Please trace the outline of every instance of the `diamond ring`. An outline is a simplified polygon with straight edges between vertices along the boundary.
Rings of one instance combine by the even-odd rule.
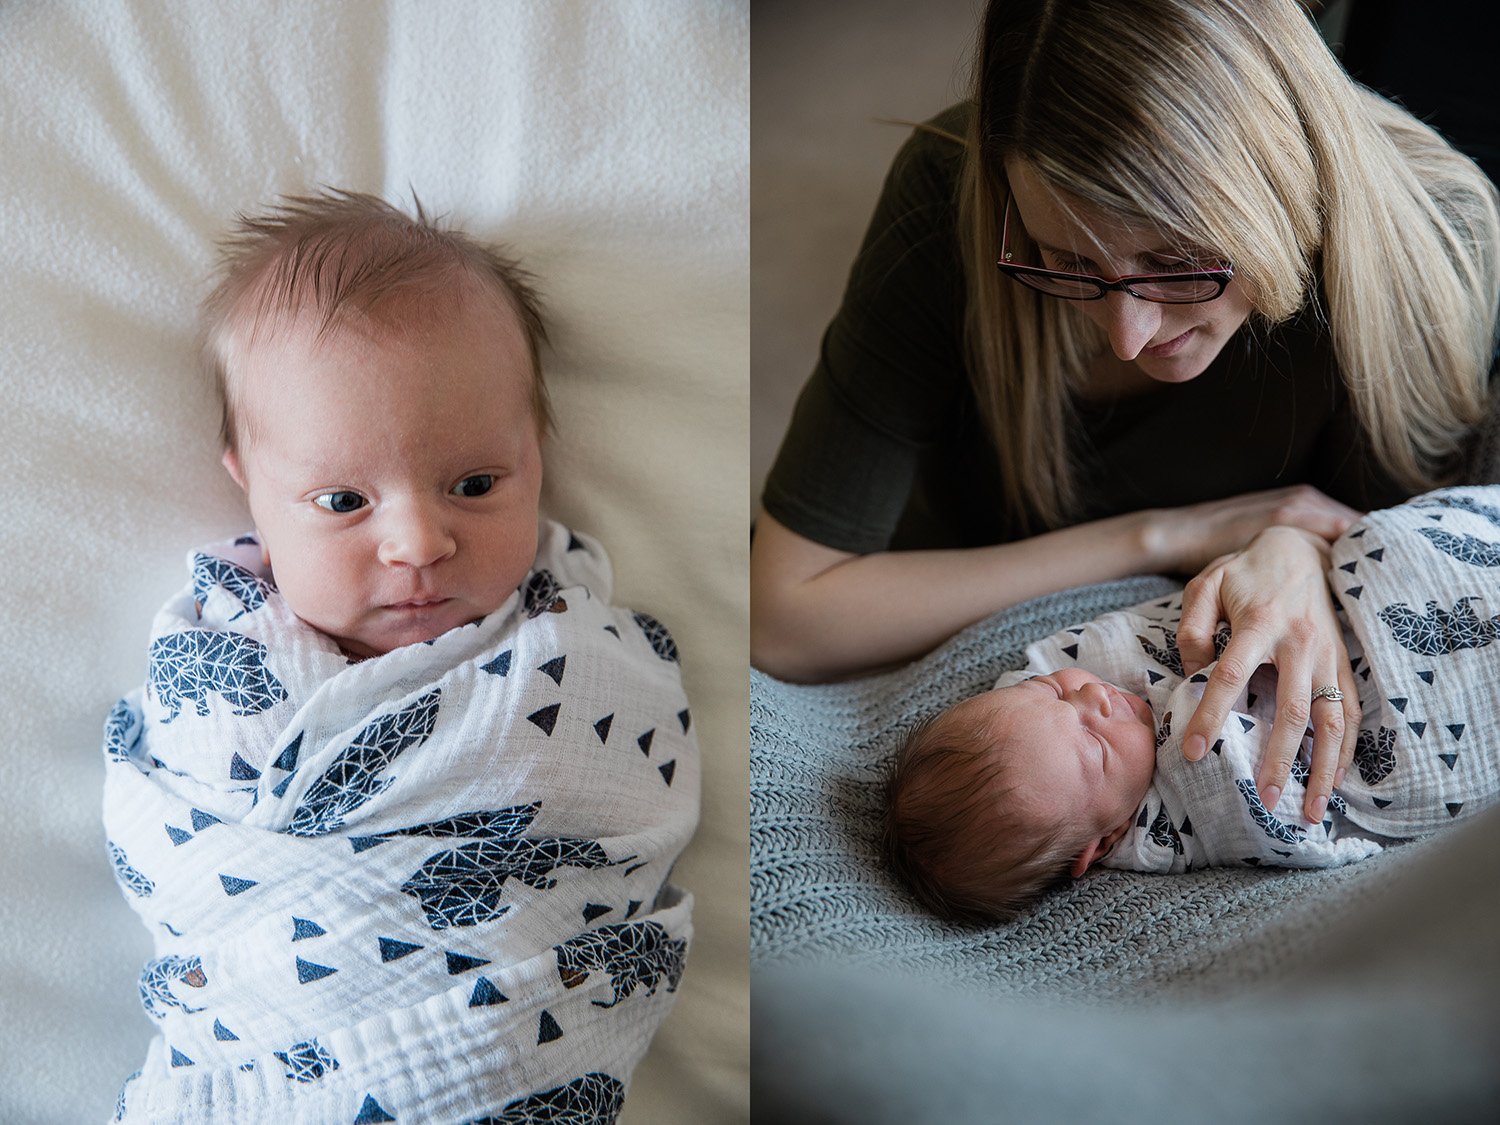
[[[1344,699],[1344,695],[1336,686],[1330,685],[1326,685],[1317,688],[1312,692],[1310,701],[1315,701],[1321,698],[1325,698],[1332,702],[1340,702]]]

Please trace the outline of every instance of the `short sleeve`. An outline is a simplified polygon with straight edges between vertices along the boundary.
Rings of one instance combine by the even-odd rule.
[[[955,431],[968,392],[962,352],[964,293],[962,266],[956,239],[956,198],[963,151],[956,141],[919,128],[905,144],[894,161],[848,281],[841,306],[824,335],[816,368],[801,394],[762,497],[767,512],[797,534],[840,550],[867,553],[886,548],[910,497],[923,452]],[[936,127],[963,134],[964,110],[960,107],[933,119]]]

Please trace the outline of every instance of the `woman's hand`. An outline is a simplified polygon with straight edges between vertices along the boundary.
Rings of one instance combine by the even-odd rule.
[[[1159,570],[1183,574],[1198,573],[1221,556],[1244,549],[1259,533],[1273,526],[1298,527],[1330,543],[1341,535],[1361,514],[1310,486],[1301,485],[1256,492],[1179,508],[1154,510],[1145,514],[1148,518],[1149,552],[1156,558]]]
[[[1184,734],[1184,755],[1191,761],[1203,757],[1253,673],[1262,663],[1274,664],[1278,673],[1276,717],[1257,772],[1256,787],[1268,811],[1276,804],[1311,718],[1314,739],[1303,814],[1312,822],[1321,821],[1329,796],[1351,764],[1360,718],[1358,695],[1333,602],[1326,584],[1327,546],[1320,535],[1294,527],[1272,527],[1258,534],[1247,547],[1218,558],[1186,585],[1178,639],[1184,673],[1190,676],[1214,660],[1214,636],[1220,620],[1229,622],[1232,632]],[[1313,691],[1328,684],[1343,691],[1343,703],[1310,699]]]

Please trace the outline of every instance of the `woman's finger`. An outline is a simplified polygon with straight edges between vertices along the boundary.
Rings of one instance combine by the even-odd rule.
[[[1213,638],[1221,618],[1220,594],[1223,571],[1221,567],[1213,565],[1187,583],[1183,591],[1182,606],[1177,635],[1177,641],[1184,675],[1192,675],[1214,661]]]
[[[1310,699],[1311,720],[1314,736],[1303,810],[1305,818],[1312,823],[1320,822],[1324,817],[1329,797],[1333,791],[1336,772],[1339,767],[1347,722],[1343,698],[1326,695]],[[1316,694],[1321,687],[1333,687],[1341,697],[1348,698],[1337,671],[1330,669],[1317,678],[1311,690]]]
[[[1333,662],[1329,660],[1316,661],[1306,647],[1296,646],[1278,655],[1276,662],[1278,675],[1276,712],[1269,735],[1265,741],[1256,781],[1256,788],[1266,809],[1273,809],[1286,785],[1292,766],[1306,733],[1311,715],[1310,696],[1312,689],[1310,682],[1316,668]]]
[[[1306,818],[1312,823],[1323,819],[1328,796],[1343,783],[1345,773],[1352,763],[1361,717],[1357,688],[1345,645],[1339,640],[1335,644],[1331,665],[1324,663],[1324,677],[1311,685],[1313,692],[1326,685],[1335,687],[1342,698],[1337,700],[1329,697],[1313,698],[1311,703],[1314,737],[1304,810]]]
[[[1233,706],[1256,669],[1264,660],[1268,645],[1264,635],[1255,629],[1246,627],[1232,637],[1210,675],[1199,703],[1184,730],[1184,756],[1191,761],[1199,760],[1205,755],[1211,742],[1216,739]]]

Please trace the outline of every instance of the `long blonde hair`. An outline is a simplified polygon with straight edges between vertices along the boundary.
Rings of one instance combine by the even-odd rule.
[[[1052,186],[1128,222],[1150,225],[1188,246],[1205,247],[1233,263],[1253,302],[1252,329],[1269,329],[1311,304],[1327,324],[1339,370],[1376,460],[1391,478],[1417,491],[1440,482],[1487,407],[1487,375],[1495,344],[1500,223],[1495,189],[1474,164],[1414,117],[1348,79],[1302,8],[1290,0],[991,0],[980,35],[959,210],[968,290],[966,345],[973,388],[996,445],[1011,516],[1032,530],[1065,524],[1078,505],[1068,399],[1105,341],[1071,302],[1046,297],[1002,277],[996,269],[1007,157],[1023,159]]]

